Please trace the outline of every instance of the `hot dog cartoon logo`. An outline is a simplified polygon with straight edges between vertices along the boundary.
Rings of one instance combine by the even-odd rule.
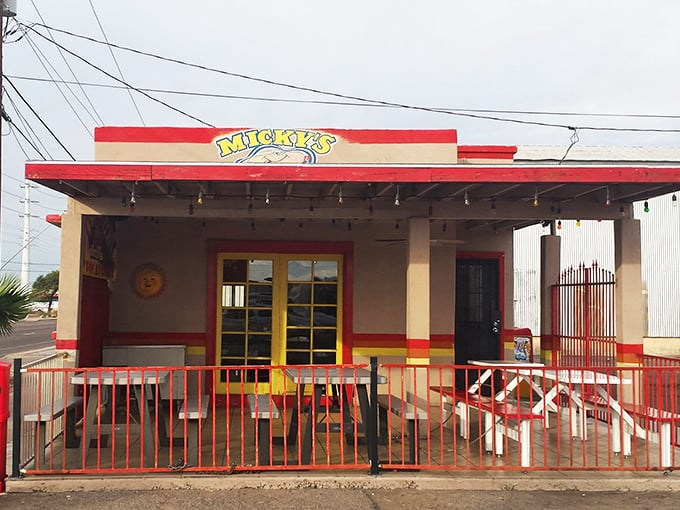
[[[318,131],[308,130],[274,129],[258,129],[241,131],[218,138],[214,142],[219,150],[220,158],[225,158],[237,154],[246,153],[234,161],[238,163],[248,163],[252,164],[273,163],[313,164],[317,162],[317,156],[329,153],[337,139],[334,135]]]

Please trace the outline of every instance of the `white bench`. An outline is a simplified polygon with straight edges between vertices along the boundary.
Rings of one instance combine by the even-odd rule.
[[[179,413],[179,420],[186,420],[187,440],[187,462],[194,466],[198,466],[199,459],[198,458],[199,443],[198,439],[200,424],[202,420],[206,419],[209,402],[209,395],[202,395],[199,410],[199,404],[198,395],[192,395],[184,401]]]
[[[247,400],[250,410],[251,418],[255,420],[256,434],[256,442],[255,446],[257,459],[259,465],[270,465],[270,457],[271,420],[280,418],[280,411],[268,394],[247,394]]]
[[[415,464],[420,463],[420,452],[417,445],[418,441],[418,435],[416,423],[418,421],[427,419],[428,413],[412,404],[405,401],[394,395],[379,395],[378,398],[380,441],[383,444],[388,444],[389,429],[387,416],[389,411],[390,412],[401,418],[406,425],[408,432],[409,450],[409,464]]]
[[[47,445],[46,438],[48,428],[54,420],[66,414],[66,418],[64,428],[64,443],[66,447],[78,447],[79,443],[77,438],[75,429],[76,419],[76,410],[79,406],[82,407],[83,400],[83,396],[70,396],[65,399],[62,398],[42,406],[39,410],[28,413],[24,415],[24,421],[36,423],[36,431],[37,443],[35,455],[36,461],[36,469],[46,468],[45,450]]]

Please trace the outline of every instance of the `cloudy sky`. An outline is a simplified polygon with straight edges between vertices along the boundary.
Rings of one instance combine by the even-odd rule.
[[[675,26],[680,16],[680,1],[652,0],[647,2],[574,0],[569,2],[492,0],[443,1],[347,0],[340,2],[274,1],[154,0],[122,2],[107,0],[18,0],[18,16],[7,24],[3,48],[3,105],[13,124],[2,121],[2,272],[19,271],[21,246],[24,161],[71,159],[55,138],[78,160],[90,160],[93,154],[92,130],[98,125],[199,126],[203,123],[223,127],[456,128],[463,144],[569,145],[571,132],[563,126],[577,126],[581,145],[680,145],[680,106],[678,99],[680,33]],[[64,198],[40,187],[31,190],[32,212],[31,279],[59,267],[59,230],[44,223],[45,214],[64,210]],[[85,37],[212,69],[205,70],[114,48],[115,62],[108,47]],[[425,108],[417,109],[378,105],[357,98]],[[176,109],[124,88],[123,82]],[[352,99],[306,91],[295,86],[356,98]],[[646,131],[601,130],[587,128],[626,128]],[[53,81],[78,82],[82,85],[57,85]],[[513,123],[473,116],[505,118]]]

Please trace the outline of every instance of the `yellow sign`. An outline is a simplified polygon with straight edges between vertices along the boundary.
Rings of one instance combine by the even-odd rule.
[[[214,141],[220,152],[220,157],[224,158],[233,154],[248,151],[246,155],[236,160],[237,163],[285,163],[308,164],[316,163],[318,155],[328,154],[337,140],[336,136],[322,132],[310,130],[275,129],[258,129],[241,131],[219,138]]]

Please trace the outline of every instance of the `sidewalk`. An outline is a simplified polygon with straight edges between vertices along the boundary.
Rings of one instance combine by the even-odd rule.
[[[387,472],[374,476],[359,472],[334,471],[336,472],[256,473],[225,475],[188,475],[170,474],[166,476],[153,475],[109,476],[33,476],[23,479],[7,479],[6,492],[122,491],[137,490],[205,490],[210,491],[244,489],[269,489],[284,490],[309,488],[374,490],[387,489],[494,491],[569,491],[592,492],[651,491],[680,491],[680,481],[677,474],[672,472],[583,472],[549,471],[524,473],[503,471],[409,472]]]

